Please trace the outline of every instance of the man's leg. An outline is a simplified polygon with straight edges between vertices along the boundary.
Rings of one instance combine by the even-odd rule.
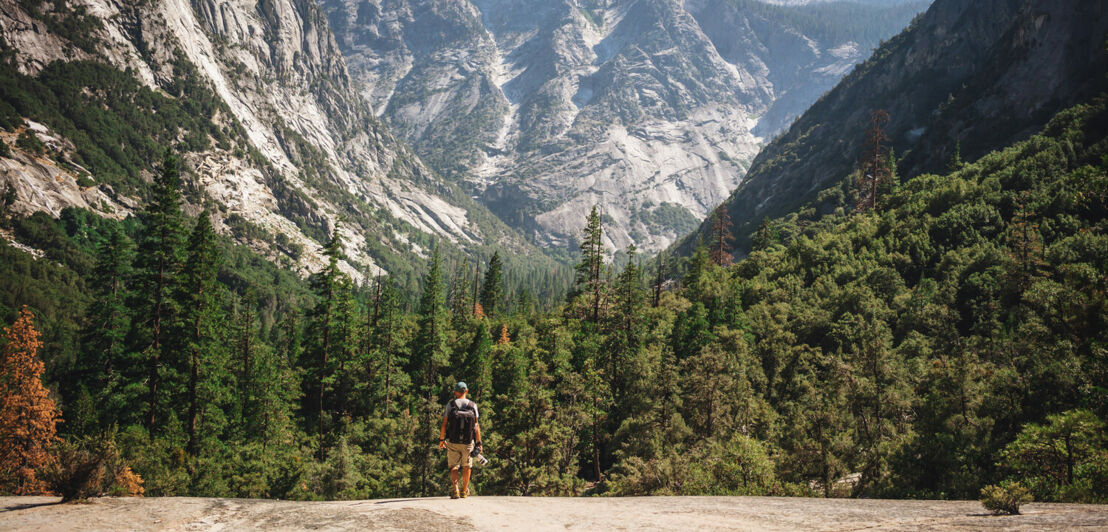
[[[458,469],[461,464],[462,456],[455,448],[449,444],[447,445],[448,461],[448,467],[450,467],[450,474],[452,486],[451,498],[457,498],[460,496],[458,486],[458,481],[459,473]]]
[[[471,472],[472,467],[463,467],[462,471],[462,475],[461,494],[468,494],[468,485],[470,480]]]

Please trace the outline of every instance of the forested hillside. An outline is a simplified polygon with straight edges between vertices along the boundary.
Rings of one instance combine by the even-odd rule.
[[[1059,111],[1086,100],[1108,89],[1108,47],[1108,4],[1095,0],[937,0],[902,33],[886,41],[800,116],[787,131],[765,146],[751,164],[746,178],[721,205],[733,220],[738,254],[751,250],[751,237],[764,219],[780,217],[810,205],[829,213],[835,204],[822,202],[826,190],[859,166],[871,114],[875,109],[888,112],[885,146],[896,151],[900,173],[911,179],[923,173],[942,171],[955,154],[972,159],[1030,137]],[[711,226],[706,219],[695,233],[686,237],[674,248],[685,257],[692,253],[698,237],[707,238]]]
[[[215,235],[205,213],[195,218],[181,214],[175,156],[166,157],[141,216],[117,223],[71,208],[59,219],[3,215],[7,233],[42,257],[1,243],[0,308],[5,325],[27,304],[43,337],[46,380],[61,408],[59,455],[71,461],[108,454],[142,478],[146,495],[197,495],[309,499],[389,497],[445,494],[444,457],[434,451],[441,409],[454,380],[465,380],[479,405],[489,465],[474,476],[479,494],[807,494],[897,497],[974,498],[985,484],[1020,481],[1040,500],[1105,501],[1108,497],[1108,388],[1108,237],[1105,233],[1108,208],[1108,102],[1102,99],[1060,113],[1039,136],[966,164],[954,160],[949,173],[890,183],[873,208],[855,213],[847,180],[823,199],[839,206],[828,216],[805,210],[763,224],[750,257],[731,265],[728,254],[698,249],[682,279],[645,275],[639,257],[617,272],[605,263],[602,217],[594,210],[586,221],[576,291],[554,311],[535,310],[524,291],[505,290],[499,268],[489,264],[480,283],[444,263],[436,246],[417,306],[408,310],[388,277],[357,286],[338,267],[344,242],[334,237],[324,251],[331,262],[305,282]],[[8,332],[5,353],[27,349],[25,321]],[[76,476],[46,463],[40,477],[71,483]],[[0,469],[0,490],[15,491],[16,473]],[[715,224],[725,242],[726,222]]]

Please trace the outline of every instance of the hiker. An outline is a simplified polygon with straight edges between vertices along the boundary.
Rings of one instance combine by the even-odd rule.
[[[453,489],[451,499],[464,498],[468,496],[468,488],[471,472],[472,456],[481,452],[481,434],[478,419],[479,415],[476,403],[467,398],[468,388],[465,382],[458,382],[455,387],[453,400],[449,401],[444,411],[440,432],[439,448],[448,450],[448,463]],[[459,490],[459,469],[461,469],[462,484]]]

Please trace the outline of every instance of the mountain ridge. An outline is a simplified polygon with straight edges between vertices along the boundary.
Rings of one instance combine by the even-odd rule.
[[[938,0],[911,27],[890,40],[811,107],[785,133],[761,150],[745,180],[723,205],[733,222],[739,255],[750,249],[750,237],[763,219],[779,217],[804,207],[816,215],[834,209],[842,194],[832,193],[821,199],[819,194],[840,184],[857,166],[870,111],[884,108],[892,117],[885,130],[899,159],[898,172],[906,178],[944,169],[958,150],[968,161],[1029,136],[1060,110],[1097,94],[1106,87],[1103,74],[1108,63],[1103,41],[1108,33],[1108,13],[1103,4],[1088,1],[1058,2],[995,0],[970,4],[947,0]],[[698,238],[706,238],[711,229],[705,224],[673,248],[680,255],[690,255]]]
[[[434,241],[440,240],[468,256],[492,254],[490,248],[500,246],[554,267],[549,259],[450,183],[441,179],[381,124],[353,88],[325,17],[314,2],[298,0],[265,1],[257,6],[186,0],[150,4],[87,0],[60,9],[48,2],[3,2],[0,27],[18,76],[35,77],[52,62],[92,61],[109,65],[140,82],[135,90],[163,94],[189,83],[199,100],[212,103],[210,116],[198,116],[209,132],[189,131],[197,145],[185,149],[186,181],[200,192],[190,197],[193,212],[210,203],[220,232],[256,235],[239,238],[272,259],[307,274],[322,267],[321,246],[338,226],[347,244],[348,262],[343,268],[356,279],[388,271],[414,283],[418,276],[411,258],[428,257]],[[94,172],[78,172],[57,183],[58,167],[88,165],[79,148],[62,142],[37,162],[19,155],[5,160],[4,180],[16,186],[17,209],[28,212],[43,208],[54,213],[67,204],[85,207],[106,215],[123,216],[142,199],[143,183],[155,169],[149,162],[120,182],[128,192],[112,189]],[[106,191],[106,198],[126,196],[126,200],[110,202],[111,213],[82,198],[92,190]],[[75,99],[97,100],[101,94],[93,80]],[[44,138],[60,134],[35,120]],[[93,181],[93,187],[75,185],[78,173]],[[91,125],[67,125],[68,131],[84,134]],[[106,144],[93,134],[85,145]],[[180,139],[166,136],[156,141],[176,144]],[[51,119],[61,124],[66,117],[54,114]],[[230,227],[224,220],[232,220],[240,230]]]
[[[642,249],[660,250],[701,219],[739,183],[761,143],[760,135],[772,134],[831,84],[877,40],[898,30],[925,2],[884,9],[871,7],[791,8],[754,2],[645,0],[536,2],[528,0],[468,0],[456,3],[431,0],[320,0],[356,80],[384,120],[436,169],[462,185],[503,220],[543,246],[573,250],[584,223],[581,213],[602,202],[608,218],[606,244],[617,251],[633,243]],[[846,23],[848,12],[883,28],[854,40],[840,36],[823,45],[805,37],[789,20],[819,29]],[[767,63],[779,62],[771,44],[790,39],[788,74],[769,82]],[[705,28],[725,14],[743,34],[743,45],[721,25],[707,34]],[[837,19],[807,17],[803,8],[841,14]],[[774,98],[782,96],[781,105],[771,110]]]

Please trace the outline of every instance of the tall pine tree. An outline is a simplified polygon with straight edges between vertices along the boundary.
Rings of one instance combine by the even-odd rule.
[[[140,356],[146,368],[146,381],[148,410],[144,420],[147,427],[152,429],[160,418],[160,399],[163,368],[162,352],[168,327],[171,323],[176,310],[172,296],[182,264],[182,248],[184,237],[181,209],[179,159],[168,150],[163,160],[162,171],[154,182],[152,199],[141,216],[144,228],[135,262],[135,284],[132,325],[133,348]]]
[[[440,248],[436,243],[432,256],[430,267],[423,283],[424,288],[420,300],[418,315],[418,331],[414,343],[411,361],[411,373],[420,375],[416,381],[425,396],[430,398],[435,394],[439,369],[449,361],[449,348],[447,342],[447,321],[442,271]]]
[[[222,329],[226,316],[222,309],[221,287],[216,279],[222,255],[216,244],[216,238],[208,214],[205,210],[198,218],[188,242],[189,253],[178,287],[177,300],[179,311],[175,329],[175,337],[169,343],[180,357],[187,375],[187,388],[185,393],[187,406],[186,429],[188,436],[187,451],[196,457],[200,450],[200,436],[198,432],[198,421],[202,407],[201,380],[207,378],[218,378],[218,375],[202,376],[202,366],[206,369],[221,358],[217,352],[223,350]],[[213,367],[214,372],[219,373],[225,368]]]
[[[498,304],[503,300],[503,289],[501,275],[502,264],[498,252],[495,251],[489,263],[480,294],[480,303],[485,315],[493,318],[497,314],[498,308]]]
[[[311,284],[318,299],[316,306],[311,310],[309,318],[309,344],[304,365],[309,368],[309,376],[304,384],[308,387],[306,396],[310,403],[305,410],[316,416],[317,432],[322,437],[324,430],[326,409],[325,404],[326,390],[331,381],[331,360],[340,342],[343,294],[342,292],[347,283],[347,277],[339,268],[339,262],[344,259],[343,243],[337,226],[330,240],[323,251],[328,260],[328,264],[324,270],[313,276]],[[323,457],[324,450],[321,442],[320,456]]]
[[[116,415],[125,408],[134,408],[130,405],[120,404],[121,371],[125,368],[126,338],[130,323],[129,311],[127,303],[129,297],[127,281],[131,272],[131,243],[119,229],[109,226],[105,240],[98,246],[97,259],[90,286],[95,298],[88,312],[86,322],[81,334],[82,356],[77,368],[80,373],[78,387],[95,396],[95,402],[100,405],[100,419],[70,419],[66,428],[74,428],[78,424],[90,429],[95,424],[106,426],[117,419]]]
[[[592,321],[596,322],[599,318],[601,299],[604,253],[602,221],[598,207],[594,205],[588,217],[580,249],[582,256],[582,260],[576,267],[576,282],[580,291],[591,293],[592,297]]]

